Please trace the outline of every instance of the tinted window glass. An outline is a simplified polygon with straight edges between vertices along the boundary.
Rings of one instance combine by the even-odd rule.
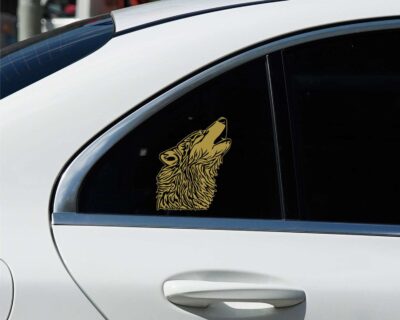
[[[292,121],[293,134],[300,190],[301,212],[304,219],[311,220],[383,223],[400,223],[400,41],[400,31],[388,31],[356,34],[314,42],[288,49],[283,52]]]
[[[87,213],[108,213],[174,215],[210,217],[279,218],[278,196],[271,129],[271,122],[267,92],[264,58],[242,66],[219,77],[197,88],[157,113],[139,126],[112,148],[94,167],[84,182],[79,195],[79,211]]]
[[[114,31],[114,27],[112,19],[109,15],[99,17],[77,22],[57,29],[7,47],[1,51],[0,68],[0,98],[3,98],[47,76],[65,67],[95,51],[111,39]]]

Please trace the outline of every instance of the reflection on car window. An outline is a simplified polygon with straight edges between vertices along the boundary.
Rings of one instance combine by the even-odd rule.
[[[264,59],[259,59],[228,72],[194,90],[163,109],[143,123],[113,147],[90,171],[81,188],[78,200],[79,212],[92,213],[107,213],[209,217],[270,218],[279,218],[280,214],[274,157],[269,101],[266,88],[266,79]]]
[[[47,76],[71,64],[95,51],[111,39],[114,31],[114,27],[112,19],[109,15],[99,17],[85,20],[74,23],[12,45],[6,48],[1,51],[0,67],[0,98],[3,98]]]
[[[284,61],[286,69],[287,86],[290,99],[293,134],[296,144],[297,167],[302,200],[301,209],[303,218],[309,220],[384,223],[400,223],[400,118],[400,31],[394,30],[344,36],[305,44],[284,51]]]

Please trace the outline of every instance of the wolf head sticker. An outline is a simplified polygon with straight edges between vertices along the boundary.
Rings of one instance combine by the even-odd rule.
[[[157,176],[157,194],[156,198],[157,210],[207,210],[211,204],[216,190],[216,177],[224,156],[229,150],[232,143],[231,139],[227,138],[227,119],[221,117],[204,130],[198,130],[188,135],[175,146],[161,153],[159,157],[163,165]]]

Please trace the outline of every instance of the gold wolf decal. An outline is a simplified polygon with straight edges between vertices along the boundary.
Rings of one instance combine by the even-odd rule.
[[[224,156],[230,148],[232,143],[231,139],[227,138],[227,119],[222,117],[213,123],[205,130],[199,130],[192,133],[186,137],[175,146],[161,153],[159,157],[161,161],[164,165],[157,176],[157,210],[207,210],[211,204],[216,190],[216,177]]]

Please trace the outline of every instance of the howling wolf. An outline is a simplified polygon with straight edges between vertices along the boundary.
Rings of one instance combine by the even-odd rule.
[[[228,152],[232,143],[231,139],[227,138],[227,119],[222,117],[213,123],[205,130],[196,131],[187,136],[175,146],[161,153],[159,157],[161,161],[164,165],[157,176],[157,210],[207,210],[210,206],[216,191],[216,183],[215,178],[224,155]]]

